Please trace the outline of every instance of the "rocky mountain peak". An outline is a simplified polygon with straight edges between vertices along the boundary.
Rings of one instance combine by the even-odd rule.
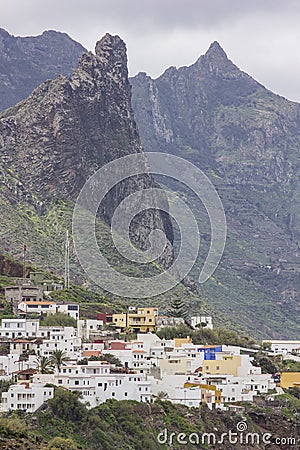
[[[250,78],[247,74],[242,71],[230,60],[228,58],[225,52],[218,42],[214,41],[204,55],[201,55],[194,65],[204,73],[223,78],[227,79]]]
[[[214,41],[210,46],[205,55],[208,57],[212,59],[217,58],[223,58],[227,60],[228,60],[227,56],[225,52],[221,46],[217,41]]]
[[[75,200],[86,180],[98,169],[108,162],[122,156],[141,152],[142,149],[131,106],[131,88],[128,80],[126,46],[118,36],[106,35],[96,44],[96,54],[89,52],[82,55],[77,67],[70,78],[61,75],[53,80],[48,80],[34,90],[30,96],[16,106],[5,111],[0,117],[0,170],[0,182],[7,197],[21,203],[26,201],[44,214],[50,203],[57,199],[69,202]],[[122,199],[136,191],[151,187],[153,182],[145,164],[145,173],[137,179],[126,180],[109,193],[98,211],[108,225],[115,209]],[[141,246],[146,246],[148,237],[147,228],[166,228],[171,239],[171,225],[157,209],[148,212],[145,219],[146,227],[137,221],[132,227],[133,242]],[[164,258],[166,263],[172,259],[172,250],[170,244]]]
[[[97,57],[104,61],[109,62],[114,65],[119,64],[127,66],[127,53],[126,46],[124,42],[118,35],[114,36],[106,33],[101,40],[96,43],[95,49],[95,53]]]

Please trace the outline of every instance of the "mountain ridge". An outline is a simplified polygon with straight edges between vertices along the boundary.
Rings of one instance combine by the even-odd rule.
[[[57,205],[61,204],[61,214],[68,209],[67,205],[75,201],[86,180],[99,168],[110,161],[129,154],[143,152],[131,107],[131,87],[128,80],[127,60],[125,43],[118,37],[107,34],[96,45],[96,53],[89,52],[82,55],[77,67],[69,78],[62,75],[53,80],[48,80],[36,88],[29,97],[1,114],[0,127],[1,189],[2,201],[6,198],[6,207],[9,211],[7,221],[12,217],[11,207],[15,208],[15,213],[28,209],[37,222]],[[100,215],[109,226],[115,208],[127,196],[138,190],[151,188],[153,182],[145,164],[145,172],[140,176],[125,180],[108,193],[100,209]],[[133,221],[130,229],[132,241],[137,245],[142,247],[148,245],[148,235],[152,228],[161,228],[172,241],[172,228],[168,218],[156,209],[145,211],[143,220],[139,217]],[[172,249],[170,241],[161,260],[167,267],[172,261]]]
[[[69,76],[77,64],[80,57],[86,50],[82,45],[75,41],[66,34],[53,30],[48,30],[39,35],[22,37],[12,35],[1,27],[0,32],[0,59],[1,63],[0,70],[0,110],[3,110],[14,105],[28,96],[32,91],[36,87],[47,79],[51,79],[61,74]]]
[[[201,293],[207,302],[223,312],[237,317],[246,324],[249,330],[254,327],[275,337],[298,336],[300,329],[296,314],[300,297],[300,287],[298,279],[299,235],[299,184],[298,179],[300,155],[300,105],[274,94],[232,63],[218,43],[213,43],[208,51],[189,66],[167,69],[160,77],[153,79],[144,73],[130,79],[133,87],[133,107],[143,145],[146,151],[162,151],[186,158],[204,171],[214,184],[224,204],[229,231],[224,256],[218,269],[210,281],[201,286]],[[176,186],[196,212],[202,231],[201,236],[207,248],[210,230],[205,211],[187,192]]]

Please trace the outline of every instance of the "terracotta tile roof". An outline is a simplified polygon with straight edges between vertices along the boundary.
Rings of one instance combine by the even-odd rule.
[[[43,304],[52,305],[52,304],[56,305],[56,302],[46,301],[28,301],[24,300],[26,301],[21,302],[27,304],[39,305]]]
[[[30,369],[20,370],[13,372],[13,374],[22,375],[32,375],[37,373],[37,370],[32,368],[28,368]]]
[[[83,351],[82,355],[84,356],[82,357],[98,356],[97,357],[101,355],[101,351],[97,350],[85,350],[87,351]]]

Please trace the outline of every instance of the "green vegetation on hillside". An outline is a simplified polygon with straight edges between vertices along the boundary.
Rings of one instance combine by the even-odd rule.
[[[171,339],[178,338],[182,338],[190,336],[194,344],[222,345],[234,345],[249,348],[253,347],[256,343],[254,339],[246,335],[241,335],[236,332],[232,330],[221,327],[217,327],[212,330],[205,327],[199,327],[196,331],[191,330],[188,326],[184,325],[179,325],[174,327],[165,327],[159,330],[157,334],[160,338]]]
[[[41,320],[41,325],[44,326],[56,326],[73,327],[77,328],[77,321],[72,317],[71,317],[64,313],[59,312],[52,315],[49,315]]]
[[[55,388],[55,397],[42,406],[35,414],[26,414],[19,412],[13,412],[0,417],[0,437],[1,449],[6,450],[48,450],[56,448],[61,449],[96,450],[166,450],[170,448],[178,450],[184,447],[177,442],[178,433],[185,433],[188,437],[193,433],[197,433],[201,440],[202,433],[214,433],[218,436],[231,430],[236,430],[236,424],[242,420],[241,416],[231,412],[211,411],[204,405],[199,408],[190,408],[180,405],[175,405],[167,401],[158,400],[154,403],[149,404],[132,401],[123,401],[109,400],[95,408],[89,410],[79,401],[78,394],[59,388]],[[290,392],[279,398],[280,406],[274,411],[266,405],[254,406],[244,402],[245,414],[248,426],[248,432],[269,432],[274,436],[294,436],[297,415],[300,411],[299,399]],[[238,444],[233,445],[227,441],[217,447],[221,450],[242,450],[245,446]],[[171,433],[175,433],[175,438],[172,445],[163,442],[165,429],[169,440]],[[209,449],[208,440],[196,448]],[[188,450],[194,449],[195,445],[187,442],[184,448]],[[253,446],[249,444],[248,449],[263,449],[263,446]],[[161,443],[157,440],[160,433]]]

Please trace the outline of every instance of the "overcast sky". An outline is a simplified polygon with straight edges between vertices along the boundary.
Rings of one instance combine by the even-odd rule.
[[[0,26],[15,35],[36,35],[48,28],[66,32],[74,39],[80,42],[89,50],[93,50],[95,43],[104,33],[118,34],[126,41],[128,52],[130,74],[133,75],[140,71],[144,71],[156,78],[169,66],[191,65],[201,54],[205,53],[211,42],[217,40],[233,62],[271,90],[292,100],[300,101],[300,0],[127,0],[12,0],[8,1],[0,0]]]

